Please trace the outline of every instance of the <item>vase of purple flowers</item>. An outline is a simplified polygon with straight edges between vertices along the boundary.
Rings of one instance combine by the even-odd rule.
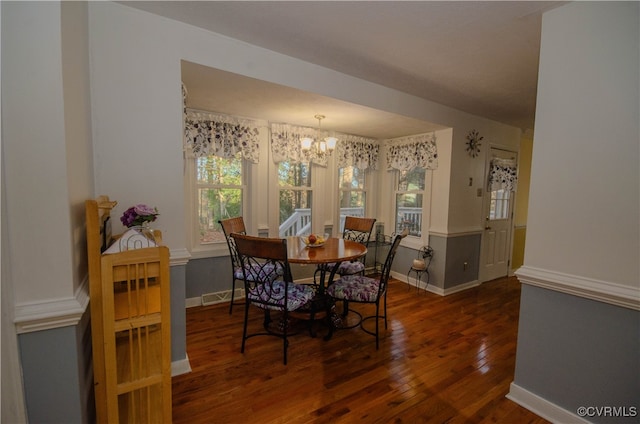
[[[150,222],[154,222],[159,214],[156,207],[150,207],[144,204],[138,204],[127,209],[123,214],[120,219],[123,224],[124,225],[129,228],[137,226],[148,226]]]
[[[151,228],[150,223],[155,221],[159,214],[156,207],[150,207],[144,204],[138,204],[127,209],[120,218],[122,223],[128,228],[136,230],[150,240],[155,241],[155,234],[153,229]]]

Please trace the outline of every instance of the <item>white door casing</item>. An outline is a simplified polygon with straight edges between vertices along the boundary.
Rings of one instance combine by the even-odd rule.
[[[479,282],[489,281],[509,274],[512,250],[513,215],[515,192],[504,190],[491,191],[488,186],[488,180],[491,161],[496,158],[503,159],[512,159],[517,162],[517,152],[491,146],[485,167],[483,211],[484,229],[482,236],[482,240],[480,256],[481,260],[479,272]]]

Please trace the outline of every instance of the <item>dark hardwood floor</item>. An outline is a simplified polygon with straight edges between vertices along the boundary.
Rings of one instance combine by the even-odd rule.
[[[375,339],[358,328],[337,331],[331,340],[323,341],[324,328],[318,328],[319,336],[312,339],[305,330],[290,338],[288,365],[282,365],[282,340],[272,337],[256,337],[248,340],[244,355],[240,353],[244,306],[234,307],[234,315],[228,315],[228,303],[187,309],[187,351],[192,369],[191,373],[173,378],[173,419],[174,423],[403,423],[548,423],[543,419],[505,398],[514,373],[520,292],[520,283],[514,278],[502,278],[444,298],[397,281],[391,280],[388,296],[389,329],[382,332],[379,351],[375,350]],[[250,311],[250,328],[260,328],[263,314],[253,307]],[[352,305],[359,310],[371,310],[363,305]]]

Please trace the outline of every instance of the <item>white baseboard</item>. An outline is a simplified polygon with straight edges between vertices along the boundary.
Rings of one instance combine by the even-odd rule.
[[[580,424],[589,422],[575,414],[562,408],[555,404],[523,388],[512,382],[510,386],[510,390],[506,397],[516,403],[539,416],[553,423],[572,424]]]
[[[431,284],[426,287],[426,291],[442,296],[446,296],[474,287],[479,286],[480,282],[477,280],[472,281],[445,289],[435,286]],[[391,271],[391,275],[392,277],[407,284],[411,286],[416,287],[416,283],[410,280],[408,281],[406,275]],[[424,283],[422,283],[420,288],[424,289]]]
[[[480,284],[479,280],[474,280],[469,282],[458,285],[448,288],[444,289],[444,296],[446,296],[475,287],[479,286]]]
[[[180,360],[172,362],[171,367],[172,377],[180,375],[189,373],[192,371],[188,357],[188,355],[186,355],[185,359]]]
[[[201,295],[197,297],[189,298],[185,299],[185,306],[186,308],[190,308],[202,306],[202,302]]]

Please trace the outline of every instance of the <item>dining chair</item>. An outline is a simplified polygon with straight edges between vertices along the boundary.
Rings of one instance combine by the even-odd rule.
[[[245,290],[245,308],[241,354],[245,351],[246,340],[252,337],[263,335],[274,336],[283,339],[283,363],[287,364],[288,337],[290,329],[289,312],[294,311],[309,303],[316,293],[310,285],[294,284],[287,255],[287,239],[255,237],[232,232],[231,236],[234,240],[241,266]],[[249,310],[252,305],[264,310],[263,331],[259,331],[249,334],[248,329]],[[279,311],[283,314],[278,326],[272,324],[271,311]]]
[[[217,221],[222,228],[229,250],[232,269],[232,278],[231,299],[229,309],[229,314],[232,314],[236,289],[236,281],[243,281],[244,276],[242,272],[241,265],[238,255],[234,240],[231,236],[232,233],[242,234],[246,234],[246,230],[243,218],[244,217],[240,216]]]
[[[377,278],[374,278],[356,274],[354,275],[346,275],[337,280],[327,288],[327,294],[334,300],[343,300],[346,308],[350,303],[375,304],[375,315],[369,316],[363,318],[360,312],[350,309],[349,312],[352,312],[359,316],[359,322],[354,325],[344,328],[353,328],[358,326],[367,333],[376,337],[376,349],[379,349],[379,320],[384,319],[385,330],[387,327],[387,288],[392,264],[401,241],[406,236],[406,232],[395,236],[386,258],[381,272]],[[375,319],[375,332],[370,331],[364,327],[364,322],[371,319]],[[380,305],[381,299],[383,302],[383,315],[380,314]]]
[[[345,220],[344,228],[342,238],[347,240],[351,240],[368,246],[370,238],[376,219],[370,218],[347,216]],[[355,260],[341,263],[335,273],[341,276],[347,275],[358,274],[364,275],[366,260],[366,255]],[[335,267],[335,263],[327,263],[318,266],[314,274],[314,283],[316,280],[316,274],[319,272],[330,272]]]

